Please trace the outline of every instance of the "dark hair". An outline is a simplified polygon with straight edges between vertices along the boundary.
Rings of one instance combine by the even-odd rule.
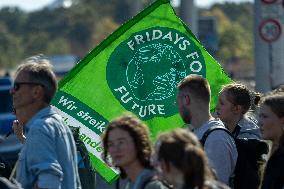
[[[196,97],[203,100],[207,103],[209,103],[211,94],[210,87],[208,81],[200,75],[192,74],[187,76],[178,84],[177,88],[181,91],[184,91],[189,92],[195,96]]]
[[[163,160],[167,164],[171,163],[179,170],[183,173],[184,181],[184,188],[195,188],[193,187],[203,188],[205,181],[213,178],[208,166],[207,159],[206,155],[198,139],[192,132],[179,128],[167,133],[160,135],[157,142],[157,148],[158,160]]]
[[[185,147],[184,152],[184,156],[183,161],[184,165],[183,169],[184,175],[185,184],[184,182],[184,188],[189,188],[197,186],[198,188],[202,188],[204,185],[205,180],[206,182],[206,174],[205,176],[206,170],[206,166],[207,162],[205,153],[202,149],[196,146],[189,144],[188,143]]]
[[[117,128],[125,131],[129,133],[129,134],[132,138],[134,142],[137,153],[137,157],[143,167],[152,169],[152,166],[150,164],[150,160],[152,151],[150,138],[149,131],[148,127],[139,119],[135,116],[131,114],[127,114],[129,115],[124,115],[115,119],[109,123],[108,127],[107,127],[102,140],[104,149],[103,158],[107,163],[108,159],[107,157],[108,155],[108,146],[109,134],[112,130]],[[121,170],[121,174],[122,178],[123,178],[127,177],[124,171],[121,167],[118,168]]]
[[[44,86],[44,90],[45,92],[44,97],[44,101],[49,104],[54,96],[57,89],[57,82],[56,77],[52,69],[52,66],[47,59],[43,58],[42,54],[37,56],[33,56],[28,58],[23,61],[23,63],[18,66],[16,73],[17,74],[21,72],[27,73],[30,81],[37,82]]]
[[[261,104],[263,104],[270,107],[273,113],[275,113],[278,118],[283,118],[284,116],[284,92],[278,92],[276,93],[271,93],[265,96],[261,99]],[[284,148],[284,135],[283,134],[279,142],[280,148]],[[284,129],[283,127],[283,131],[284,133]]]
[[[243,107],[243,114],[245,114],[253,105],[257,105],[259,103],[260,99],[260,93],[257,93],[252,91],[245,86],[245,85],[237,83],[232,83],[234,84],[229,84],[222,87],[221,93],[222,91],[226,92],[227,99],[233,104],[235,105],[239,105]]]

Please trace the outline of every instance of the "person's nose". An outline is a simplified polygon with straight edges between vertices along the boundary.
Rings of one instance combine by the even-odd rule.
[[[111,148],[110,146],[109,149],[110,152],[115,152],[113,153],[118,152],[121,150],[121,146],[118,144],[112,144]]]

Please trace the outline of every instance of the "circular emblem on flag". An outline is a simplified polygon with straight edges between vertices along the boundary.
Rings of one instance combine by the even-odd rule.
[[[186,75],[193,74],[201,75],[205,77],[205,62],[201,52],[195,43],[186,35],[176,30],[163,27],[155,27],[135,33],[130,37],[119,44],[115,49],[108,60],[107,69],[107,82],[113,94],[119,101],[125,109],[134,113],[142,119],[147,120],[156,117],[168,117],[177,113],[177,108],[175,104],[176,98],[176,86]]]

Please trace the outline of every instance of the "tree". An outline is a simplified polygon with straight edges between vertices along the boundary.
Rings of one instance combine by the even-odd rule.
[[[7,68],[11,68],[17,64],[22,57],[23,55],[23,51],[20,44],[21,44],[21,40],[20,39],[9,32],[4,24],[0,22],[0,50],[1,54],[0,59],[0,67]]]
[[[49,41],[49,36],[47,32],[43,32],[41,31],[39,32],[33,32],[26,36],[24,40],[24,44],[25,54],[29,56],[37,54],[41,54],[47,52],[48,45]]]
[[[253,27],[253,21],[252,17],[254,12],[253,8],[253,4],[249,2],[243,3],[239,3],[225,2],[224,4],[220,4],[218,3],[214,5],[213,5],[211,9],[217,8],[221,9],[231,22],[238,22],[245,30],[252,31]]]
[[[241,13],[236,7],[244,5],[226,3],[224,4],[217,4],[212,7],[208,10],[201,10],[201,16],[214,16],[217,18],[218,22],[219,47],[217,54],[217,59],[224,63],[232,63],[236,62],[240,60],[248,60],[248,62],[252,63],[253,57],[253,49],[252,42],[253,38],[252,36],[252,32],[250,31],[241,24],[243,23],[239,21],[243,19],[242,11]],[[247,16],[247,20],[251,20],[252,16]],[[229,10],[223,11],[225,9],[224,6]],[[246,24],[249,24],[251,22],[246,22]],[[231,16],[227,16],[228,13]],[[231,19],[233,16],[234,20]],[[230,8],[232,9],[231,12]]]
[[[0,10],[0,19],[2,23],[6,26],[7,30],[8,31],[16,35],[20,35],[23,33],[23,29],[26,22],[27,16],[28,16],[27,13],[24,12],[19,9],[20,8],[14,7],[5,7]]]
[[[57,38],[53,40],[52,40],[48,43],[47,44],[46,52],[44,54],[48,55],[61,54],[69,54],[70,52],[70,46],[69,41],[64,38],[59,38],[61,37]]]
[[[217,54],[220,59],[226,62],[230,62],[233,63],[238,60],[243,59],[250,60],[251,62],[252,56],[252,48],[251,46],[252,42],[251,40],[244,29],[237,23],[232,23],[229,27],[225,28],[223,32],[220,37],[219,44],[220,48]]]

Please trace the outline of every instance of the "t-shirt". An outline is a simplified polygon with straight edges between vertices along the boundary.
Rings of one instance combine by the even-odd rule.
[[[209,166],[216,171],[216,175],[218,180],[226,184],[229,184],[229,177],[233,174],[237,160],[238,154],[234,140],[229,134],[222,130],[218,130],[211,133],[206,140],[204,145],[204,149],[208,157],[209,162]],[[197,136],[200,140],[206,131],[211,127],[216,126],[220,126],[225,127],[223,123],[218,119],[213,119],[215,120],[210,120],[202,125],[201,127],[193,129],[193,131]]]

